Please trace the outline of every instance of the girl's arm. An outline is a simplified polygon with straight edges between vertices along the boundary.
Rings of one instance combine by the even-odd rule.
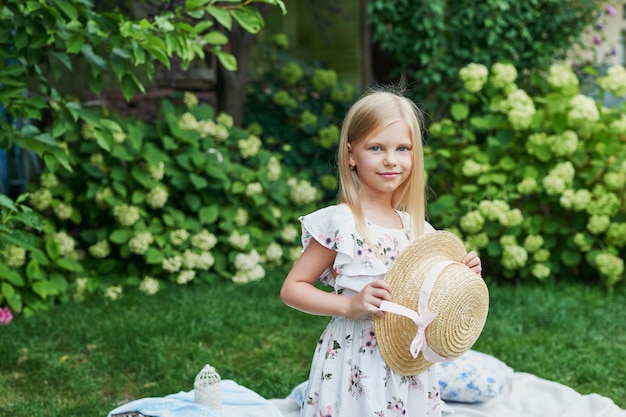
[[[332,268],[336,256],[336,252],[325,247],[316,241],[312,239],[292,268],[286,278],[280,292],[280,296],[284,303],[294,308],[311,314],[333,316],[345,316],[353,318],[358,318],[373,313],[383,317],[384,313],[377,310],[381,301],[390,299],[390,286],[381,280],[370,283],[354,297],[341,296],[333,292],[327,292],[317,288],[314,285],[320,275],[328,268]]]

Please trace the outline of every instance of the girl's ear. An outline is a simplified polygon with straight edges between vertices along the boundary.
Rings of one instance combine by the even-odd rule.
[[[347,145],[348,149],[348,163],[350,168],[353,169],[356,167],[356,161],[355,161],[353,153],[351,144],[348,143]]]

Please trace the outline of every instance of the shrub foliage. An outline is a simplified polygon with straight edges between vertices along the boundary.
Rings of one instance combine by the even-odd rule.
[[[478,250],[488,266],[488,275],[494,278],[525,279],[599,279],[609,288],[623,278],[626,250],[626,118],[623,107],[607,108],[601,104],[605,91],[617,96],[626,95],[626,70],[619,66],[613,67],[603,76],[595,75],[588,81],[599,86],[599,96],[595,97],[581,93],[580,81],[567,63],[557,63],[533,79],[532,87],[536,94],[531,95],[516,85],[517,71],[512,65],[496,63],[490,68],[474,63],[461,68],[460,78],[465,85],[450,108],[451,117],[432,124],[427,170],[430,174],[430,183],[437,195],[430,208],[434,223],[455,230],[464,238],[469,248]]]

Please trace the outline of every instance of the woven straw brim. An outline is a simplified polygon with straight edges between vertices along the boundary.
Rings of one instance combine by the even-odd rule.
[[[452,359],[460,356],[472,347],[480,335],[485,324],[488,312],[489,297],[487,287],[482,277],[464,265],[452,264],[446,267],[439,276],[430,296],[428,310],[438,315],[426,330],[426,340],[431,349],[441,357]],[[442,231],[435,231],[424,235],[413,242],[402,251],[385,276],[385,281],[391,285],[392,289],[391,301],[417,311],[420,291],[426,275],[434,264],[449,259],[460,263],[467,252],[461,240],[453,233]],[[397,314],[387,313],[385,318],[375,317],[375,330],[379,349],[384,360],[390,368],[401,375],[417,375],[434,364],[426,360],[421,351],[416,359],[410,354],[410,345],[416,333],[416,325],[408,318]]]

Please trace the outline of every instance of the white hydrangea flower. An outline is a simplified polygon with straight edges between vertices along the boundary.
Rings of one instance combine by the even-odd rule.
[[[550,258],[550,254],[549,250],[543,248],[538,250],[533,254],[533,260],[540,263],[543,262],[547,262]]]
[[[139,210],[137,207],[125,204],[113,207],[113,215],[120,225],[125,226],[131,226],[135,224],[140,218]]]
[[[58,219],[63,220],[67,220],[71,217],[73,213],[73,209],[69,204],[63,203],[58,203],[57,205],[53,207],[53,210]]]
[[[285,226],[283,230],[281,232],[280,236],[283,241],[287,243],[291,243],[295,241],[298,237],[299,233],[298,230],[292,225],[290,224]]]
[[[482,231],[485,222],[484,218],[478,210],[473,210],[466,213],[460,220],[460,226],[463,231],[470,234],[474,234]]]
[[[117,131],[112,134],[114,142],[120,144],[124,143],[126,138],[126,134],[124,132],[120,131]]]
[[[43,211],[47,209],[50,205],[53,198],[50,190],[46,188],[42,188],[37,190],[30,193],[29,196],[29,202],[31,206],[35,209],[39,211]]]
[[[483,217],[489,220],[498,220],[503,215],[510,211],[510,207],[508,203],[502,200],[482,200],[478,206],[478,210]]]
[[[516,68],[512,64],[498,63],[494,63],[491,68],[491,74],[489,78],[490,83],[495,87],[501,89],[506,87],[514,83],[518,75]]]
[[[276,157],[272,156],[269,160],[267,166],[267,176],[270,181],[276,181],[280,179],[281,173],[281,167],[280,163]]]
[[[291,201],[298,205],[302,205],[310,203],[315,201],[318,195],[318,190],[307,180],[302,180],[297,182],[295,186],[292,186],[289,196]]]
[[[508,119],[512,127],[516,130],[522,130],[530,127],[536,111],[532,98],[522,89],[519,89],[507,96],[506,102],[503,105],[503,109],[507,114]]]
[[[109,299],[114,301],[119,299],[122,295],[123,291],[122,287],[120,285],[116,286],[109,286],[105,291],[104,296]]]
[[[575,95],[569,102],[570,109],[567,115],[569,125],[575,128],[595,122],[600,119],[600,114],[596,104],[593,98],[583,95]]]
[[[245,194],[250,197],[256,194],[260,194],[264,191],[263,190],[262,184],[258,182],[253,182],[255,183],[249,183],[246,187],[246,189]]]
[[[65,232],[61,231],[56,233],[52,237],[59,248],[60,256],[66,257],[70,254],[74,252],[75,248],[75,240],[71,237]]]
[[[183,114],[182,114],[180,118],[179,119],[179,128],[183,130],[196,130],[198,126],[198,122],[193,114],[187,112]]]
[[[571,209],[575,211],[580,211],[584,210],[591,201],[592,195],[590,191],[586,189],[583,189],[575,191],[570,189],[564,191],[560,198],[559,202],[561,206],[567,209]]]
[[[549,265],[550,264],[542,263],[537,263],[539,264],[534,264],[531,268],[531,274],[536,278],[540,280],[541,280],[545,279],[549,277],[551,273],[551,269]]]
[[[251,158],[257,155],[262,145],[261,141],[257,136],[252,135],[245,139],[239,139],[238,144],[239,150],[242,158],[247,159]]]
[[[521,181],[521,182],[517,184],[517,191],[522,194],[531,194],[537,190],[538,184],[535,178],[529,177],[525,178]]]
[[[525,239],[523,245],[525,249],[529,252],[535,252],[541,248],[543,246],[544,242],[544,238],[540,235],[528,235]]]
[[[523,217],[522,212],[516,208],[501,214],[498,219],[501,224],[506,227],[514,227],[520,225],[523,221]]]
[[[217,125],[211,120],[204,120],[196,123],[194,130],[198,131],[203,139],[207,137],[207,136],[211,136],[215,137],[216,135],[218,125]]]
[[[187,109],[189,109],[195,106],[199,103],[198,97],[194,94],[190,92],[186,91],[183,96],[183,102],[185,105]]]
[[[228,239],[228,242],[235,248],[242,250],[248,246],[250,242],[250,235],[241,233],[237,230],[233,230]]]
[[[185,243],[185,242],[189,237],[189,232],[185,229],[177,229],[170,232],[169,239],[170,242],[173,246],[178,247]]]
[[[232,116],[226,113],[221,113],[217,116],[216,121],[219,123],[225,126],[225,127],[232,128],[234,124],[234,121]]]
[[[248,220],[248,211],[243,208],[239,207],[237,210],[234,220],[235,225],[240,226],[244,226],[247,224]]]
[[[192,246],[197,248],[203,251],[208,251],[212,249],[217,243],[217,238],[211,233],[204,229],[203,229],[192,237],[191,242]]]
[[[160,186],[155,186],[157,187],[152,188],[146,196],[146,202],[150,207],[154,209],[158,209],[164,207],[168,200],[169,196],[167,191],[164,187]]]
[[[157,293],[159,289],[159,284],[158,280],[154,279],[155,278],[149,276],[145,276],[141,282],[140,281],[139,290],[148,295],[153,295]]]
[[[57,178],[55,174],[50,172],[43,172],[40,177],[40,179],[42,187],[48,188],[52,188],[56,187],[59,183]]]
[[[192,281],[195,277],[195,271],[191,270],[184,270],[179,273],[179,274],[176,281],[179,285],[184,285]]]
[[[610,225],[611,221],[610,217],[603,215],[591,215],[588,220],[586,227],[588,231],[594,235],[598,235],[606,231]]]
[[[579,81],[577,77],[568,63],[564,62],[558,62],[551,65],[549,69],[548,82],[553,88],[558,89],[563,89],[572,87],[576,87],[579,85]]]
[[[570,130],[566,130],[561,135],[553,136],[553,140],[551,142],[551,150],[555,155],[560,156],[569,156],[575,153],[578,147],[578,136],[574,131]]]
[[[211,253],[207,251],[202,251],[198,256],[195,261],[196,262],[195,269],[207,271],[214,265],[215,261],[215,260]]]
[[[135,254],[141,255],[145,253],[149,247],[154,241],[153,235],[149,232],[137,232],[128,242],[128,246],[130,251]]]
[[[281,260],[283,255],[283,251],[281,245],[275,242],[272,242],[267,246],[265,254],[267,260],[271,262]]]
[[[464,163],[462,167],[462,172],[464,176],[469,177],[475,177],[480,175],[483,171],[483,166],[475,161],[470,159],[469,159],[464,162]]]
[[[157,165],[154,165],[150,163],[147,164],[147,169],[148,173],[153,180],[159,181],[163,179],[165,171],[165,166],[164,162],[160,161]]]
[[[528,259],[528,253],[524,247],[517,245],[510,245],[504,247],[501,262],[503,267],[508,270],[516,270],[520,269],[525,266]]]
[[[574,235],[574,242],[579,248],[582,252],[588,252],[592,249],[593,241],[589,238],[583,233],[579,232]]]
[[[596,256],[595,260],[596,266],[599,272],[604,276],[616,279],[622,275],[624,271],[624,263],[623,259],[609,253],[601,253]]]
[[[180,271],[181,268],[183,263],[183,258],[179,255],[178,255],[162,259],[162,265],[163,270],[167,272],[172,273]]]
[[[25,264],[26,260],[26,251],[21,247],[14,245],[8,244],[3,250],[1,254],[4,262],[9,268],[20,268]]]
[[[604,90],[609,92],[613,95],[617,97],[623,97],[626,93],[626,69],[621,65],[613,65],[609,67],[606,73],[603,77],[598,78],[597,82],[600,87]]]
[[[605,184],[609,190],[616,191],[623,190],[626,184],[626,174],[619,172],[608,172],[604,174],[603,180]]]
[[[103,239],[88,247],[89,253],[94,257],[103,259],[108,257],[110,253],[110,247],[109,242],[105,239]]]
[[[483,87],[487,80],[489,73],[488,69],[484,65],[476,63],[470,63],[464,67],[459,71],[459,75],[464,84],[467,91],[474,93],[479,92]]]

